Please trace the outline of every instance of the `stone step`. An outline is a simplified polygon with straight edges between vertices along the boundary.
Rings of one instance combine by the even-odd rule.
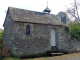
[[[63,53],[49,53],[52,55],[58,56],[59,55],[63,55]]]
[[[64,54],[62,53],[49,53],[52,54]]]

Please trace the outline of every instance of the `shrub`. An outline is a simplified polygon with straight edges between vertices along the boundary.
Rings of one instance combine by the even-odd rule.
[[[3,31],[1,32],[0,33],[0,49],[2,49],[3,43],[4,35],[4,31]]]
[[[0,34],[0,42],[3,42],[4,36],[4,32],[3,30]]]
[[[6,59],[9,55],[9,52],[8,54],[9,50],[9,47],[5,46],[3,48],[3,43],[4,35],[4,31],[3,31],[1,32],[0,33],[0,58],[3,59],[1,58],[6,57]]]
[[[70,23],[68,27],[69,31],[69,33],[70,33],[72,38],[76,38],[80,40],[80,23],[77,23],[73,22],[75,23]]]
[[[6,58],[9,56],[9,47],[6,47],[6,46],[1,49],[3,50],[0,50],[0,55]]]

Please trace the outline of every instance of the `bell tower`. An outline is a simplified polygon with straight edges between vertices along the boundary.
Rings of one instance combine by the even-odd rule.
[[[48,2],[47,0],[47,5],[46,9],[43,10],[43,12],[48,13],[52,12],[51,11],[48,7]]]

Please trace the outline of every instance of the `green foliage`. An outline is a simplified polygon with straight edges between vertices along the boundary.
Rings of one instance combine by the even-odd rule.
[[[10,40],[9,45],[12,43]]]
[[[14,58],[8,57],[10,58],[5,58],[2,60],[20,60],[20,58],[18,58],[12,57]]]
[[[4,31],[1,31],[0,34],[0,49],[2,49],[3,43],[4,35]]]
[[[0,34],[0,42],[2,42],[4,38],[4,32],[3,30]]]
[[[4,36],[4,32],[3,30],[0,34],[0,42],[3,42]]]
[[[0,44],[0,46],[3,46],[3,44]]]
[[[77,23],[73,22],[75,23],[70,23],[68,27],[69,31],[69,33],[70,33],[72,38],[76,38],[80,40],[80,23]]]

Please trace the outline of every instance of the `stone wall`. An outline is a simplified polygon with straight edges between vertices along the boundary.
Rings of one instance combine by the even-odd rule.
[[[13,21],[11,17],[10,12],[8,10],[6,17],[6,18],[4,22],[4,41],[3,39],[4,46],[9,46],[12,51],[13,43],[11,39],[13,38],[11,38],[13,31],[12,27],[13,25]]]
[[[80,41],[76,39],[71,38],[71,36],[68,32],[68,30],[66,30],[66,26],[65,28],[62,28],[62,32],[59,33],[60,38],[59,36],[60,41],[59,42],[59,50],[62,51],[75,52],[76,52],[80,51]]]
[[[49,31],[48,27],[45,25],[33,24],[27,23],[15,22],[15,25],[13,31],[14,29],[14,33],[13,36],[15,36],[14,40],[12,41],[17,43],[18,44],[14,44],[14,49],[15,47],[14,51],[16,52],[15,55],[20,49],[20,53],[18,54],[24,54],[22,55],[27,54],[28,55],[29,54],[33,54],[47,52],[45,51],[50,50],[50,46],[49,39],[50,41]],[[26,26],[29,25],[30,25],[31,29],[31,35],[29,36],[26,35]]]
[[[14,29],[14,31],[12,35],[13,37],[13,41],[12,39],[13,43],[14,41],[13,52],[15,52],[15,54],[18,54],[19,51],[19,54],[24,55],[34,54],[41,53],[45,53],[47,51],[51,51],[51,35],[50,37],[51,33],[50,35],[51,29],[55,29],[56,32],[56,39],[57,47],[59,47],[58,43],[58,39],[57,38],[60,36],[57,36],[58,35],[57,32],[58,34],[58,29],[61,30],[59,29],[63,27],[55,26],[48,25],[42,24],[35,24],[29,23],[15,22],[14,25],[13,31]],[[26,35],[26,26],[29,25],[30,25],[31,29],[31,35],[29,36]]]

